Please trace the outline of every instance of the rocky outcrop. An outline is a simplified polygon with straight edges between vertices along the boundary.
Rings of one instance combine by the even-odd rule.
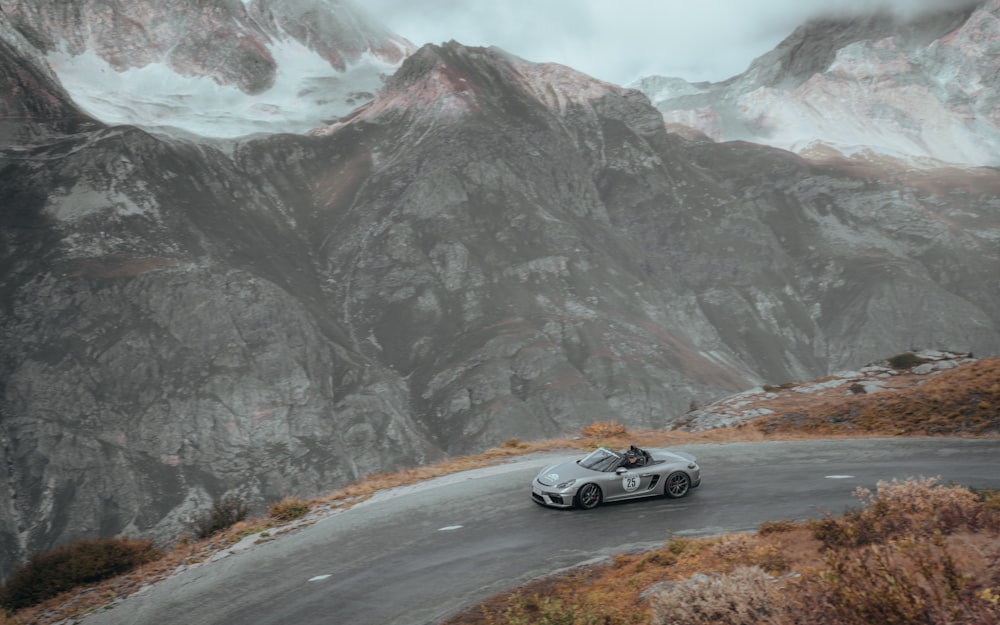
[[[9,22],[4,13],[0,12],[0,145],[7,146],[33,141],[52,133],[75,132],[84,128],[98,126],[97,122],[79,110],[50,68],[40,57],[37,50]]]
[[[925,351],[915,354],[900,354],[913,356],[921,363],[909,368],[895,368],[886,360],[871,363],[855,370],[838,371],[819,380],[808,382],[786,382],[779,386],[765,385],[732,395],[704,406],[695,406],[672,425],[673,429],[689,431],[704,431],[719,428],[738,427],[771,415],[800,414],[804,406],[814,407],[823,400],[835,404],[858,394],[897,393],[925,383],[930,378],[952,369],[978,362],[972,355]]]
[[[497,50],[451,44],[424,47],[407,60],[371,103],[310,135],[278,135],[229,142],[168,138],[128,126],[83,128],[0,152],[0,460],[7,470],[0,488],[0,536],[6,573],[24,555],[77,537],[123,533],[172,539],[214,498],[237,493],[259,508],[284,495],[314,495],[365,475],[491,447],[509,438],[536,439],[569,434],[596,420],[616,420],[634,427],[666,427],[692,405],[768,382],[813,378],[912,348],[945,348],[985,355],[1000,352],[1000,219],[996,170],[914,172],[885,163],[808,162],[786,152],[758,146],[689,140],[665,133],[660,114],[641,93],[592,80],[563,66],[532,64]]]
[[[848,156],[869,151],[939,167],[940,162],[995,166],[1000,164],[1000,93],[996,86],[1000,45],[1000,0],[986,0],[976,3],[956,3],[955,9],[905,19],[889,14],[851,19],[822,19],[803,25],[772,51],[755,60],[745,73],[720,83],[690,84],[677,78],[647,77],[636,83],[662,112],[666,123],[694,128],[716,141],[745,140],[791,150],[807,156],[833,149]]]

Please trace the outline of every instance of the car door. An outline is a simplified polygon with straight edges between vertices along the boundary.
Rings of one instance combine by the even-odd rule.
[[[634,469],[627,469],[622,472],[610,472],[605,479],[604,500],[609,501],[627,498],[641,493],[648,489],[651,478],[650,472],[641,467]]]

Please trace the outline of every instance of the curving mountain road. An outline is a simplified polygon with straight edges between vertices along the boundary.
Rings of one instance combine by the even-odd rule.
[[[409,625],[433,624],[486,597],[542,575],[612,553],[660,545],[672,535],[698,535],[756,529],[762,521],[817,517],[858,504],[852,493],[857,486],[873,488],[878,481],[915,476],[940,476],[944,481],[979,487],[1000,488],[1000,440],[916,439],[853,440],[716,444],[676,447],[699,456],[704,484],[682,500],[655,499],[603,506],[590,512],[542,509],[529,499],[529,481],[542,466],[573,454],[539,454],[506,465],[476,470],[390,491],[296,533],[176,575],[82,621],[86,625],[271,625],[294,624]]]

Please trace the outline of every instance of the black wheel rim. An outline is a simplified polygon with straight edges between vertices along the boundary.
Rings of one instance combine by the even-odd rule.
[[[580,492],[580,500],[581,506],[588,509],[594,507],[600,502],[600,492],[597,486],[593,484],[588,484],[583,486]]]

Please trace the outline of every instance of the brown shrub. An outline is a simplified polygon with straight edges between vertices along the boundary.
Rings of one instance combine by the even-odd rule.
[[[950,534],[960,530],[1000,529],[1000,514],[988,508],[978,496],[966,489],[958,486],[944,487],[934,477],[878,483],[876,494],[865,488],[856,489],[855,495],[865,505],[862,509],[849,511],[839,518],[828,517],[811,523],[815,536],[827,548],[868,545],[907,536],[932,536],[938,534]]]
[[[585,438],[599,439],[620,437],[627,434],[627,429],[625,425],[617,423],[615,420],[604,422],[596,422],[582,428],[581,433]]]
[[[930,541],[907,538],[882,545],[869,545],[859,549],[833,549],[826,552],[825,558],[827,569],[804,583],[797,594],[798,600],[789,612],[794,614],[790,621],[826,625],[862,624],[939,625],[954,623],[996,623],[1000,615],[1000,606],[991,600],[991,589],[976,582],[967,572],[979,568],[980,578],[984,573],[979,565],[957,560],[941,539]]]
[[[773,578],[757,567],[738,567],[729,574],[714,576],[700,576],[682,583],[676,583],[650,597],[653,625],[764,625],[780,622],[779,618],[783,611],[784,596]]]
[[[125,537],[82,540],[32,556],[29,561],[17,568],[0,591],[0,606],[10,610],[17,610],[35,605],[74,588],[95,583],[130,571],[141,565],[155,561],[163,555],[149,540],[131,540]]]
[[[247,504],[240,498],[234,495],[229,495],[214,502],[212,508],[195,519],[193,527],[196,536],[201,539],[210,537],[214,534],[230,527],[246,518],[249,511]]]

